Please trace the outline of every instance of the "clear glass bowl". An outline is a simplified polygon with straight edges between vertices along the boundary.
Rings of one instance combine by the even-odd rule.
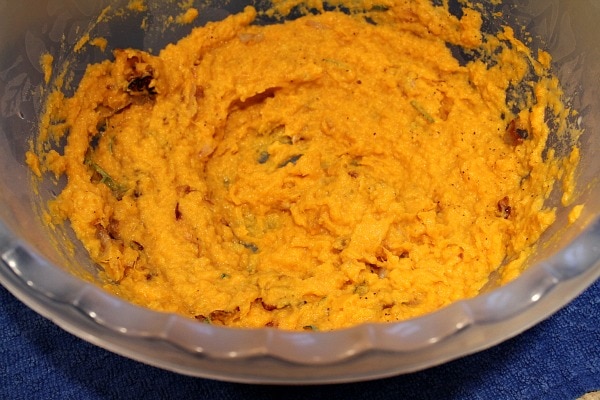
[[[107,53],[92,49],[75,54],[70,50],[109,1],[83,0],[77,1],[41,0],[31,5],[20,2],[0,2],[0,221],[0,282],[27,305],[73,334],[116,353],[163,368],[190,375],[231,381],[265,383],[328,383],[364,380],[410,372],[436,365],[492,346],[513,336],[542,320],[570,301],[600,276],[600,158],[595,154],[600,145],[600,74],[600,31],[600,4],[594,0],[524,0],[506,1],[501,7],[504,23],[524,27],[538,39],[533,46],[543,45],[554,57],[554,67],[574,107],[581,111],[579,124],[586,130],[581,140],[582,161],[577,180],[576,203],[585,204],[581,219],[568,225],[568,208],[559,208],[556,224],[543,236],[539,251],[530,261],[530,266],[524,274],[508,285],[490,290],[472,299],[458,302],[435,313],[403,322],[387,324],[368,324],[333,332],[287,332],[267,328],[254,330],[232,329],[197,323],[176,315],[160,313],[137,307],[107,293],[79,276],[94,274],[94,267],[81,247],[69,253],[65,243],[74,239],[68,230],[51,230],[42,222],[39,211],[42,203],[56,194],[57,187],[51,182],[43,182],[36,194],[24,156],[35,133],[43,99],[47,91],[42,90],[43,72],[38,59],[43,52],[51,52],[59,64],[70,58],[76,82],[87,64],[105,58]],[[134,47],[157,50],[189,32],[190,26],[172,26],[164,32],[161,28],[167,15],[178,15],[176,2],[151,2],[146,16],[150,27],[145,31],[140,30],[142,14],[114,18],[93,28],[101,36],[107,37],[111,47]],[[245,1],[197,4],[201,11],[198,24],[220,19],[243,8]],[[558,198],[550,198],[551,204],[558,204]]]

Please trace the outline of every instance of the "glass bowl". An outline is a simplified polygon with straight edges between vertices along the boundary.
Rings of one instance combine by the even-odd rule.
[[[71,49],[89,30],[109,39],[109,48],[132,47],[157,50],[188,33],[192,26],[171,25],[163,29],[166,17],[178,14],[176,2],[149,2],[149,10],[96,23],[96,17],[108,3],[119,6],[118,1],[77,0],[42,0],[34,2],[0,1],[0,256],[0,282],[25,304],[73,334],[108,350],[155,366],[193,376],[240,382],[292,384],[348,382],[378,378],[421,370],[487,348],[520,333],[555,312],[600,277],[600,159],[595,154],[600,145],[600,136],[594,132],[600,127],[600,43],[600,5],[595,0],[522,0],[506,1],[495,10],[502,11],[502,23],[524,28],[534,36],[533,47],[542,46],[553,55],[555,70],[573,106],[581,112],[577,123],[586,131],[581,139],[581,164],[577,177],[576,204],[585,204],[581,217],[575,223],[568,224],[569,208],[559,207],[555,224],[543,236],[538,250],[524,274],[504,287],[492,288],[472,299],[460,301],[431,314],[399,323],[367,324],[332,332],[289,332],[268,328],[251,330],[226,328],[199,323],[174,314],[159,313],[132,305],[105,292],[93,283],[95,267],[67,229],[50,229],[39,215],[43,202],[56,195],[56,184],[44,181],[35,186],[24,156],[35,136],[45,94],[40,56],[49,51],[59,65],[69,59],[75,83],[88,63],[101,60],[111,53],[92,48],[76,53]],[[200,12],[196,26],[242,10],[247,1],[196,2]],[[146,18],[147,30],[140,30],[142,18]],[[559,204],[558,195],[548,201]]]

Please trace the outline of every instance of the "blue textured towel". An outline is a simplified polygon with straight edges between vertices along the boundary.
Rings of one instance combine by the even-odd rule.
[[[63,331],[52,323],[31,311],[0,286],[0,399],[213,399],[343,399],[554,399],[566,400],[575,399],[587,392],[600,389],[600,280],[557,314],[524,333],[493,348],[425,371],[371,382],[337,385],[294,387],[249,385],[220,382],[183,376],[135,362],[93,346]]]

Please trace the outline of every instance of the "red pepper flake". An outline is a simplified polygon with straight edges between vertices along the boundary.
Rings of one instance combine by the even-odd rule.
[[[267,311],[272,311],[277,309],[277,306],[265,303],[262,299],[263,298],[259,298],[260,302],[263,308]]]
[[[512,209],[510,205],[509,204],[509,198],[506,196],[499,201],[498,200],[497,206],[499,214],[502,218],[507,219],[510,217]]]
[[[504,140],[508,145],[516,146],[522,144],[529,136],[527,129],[522,128],[519,124],[515,118],[509,124],[507,128],[505,133]]]
[[[103,253],[108,249],[111,243],[111,238],[109,233],[105,227],[101,224],[97,223],[94,225],[96,229],[96,238],[99,239],[100,243],[100,251]]]
[[[178,222],[182,217],[182,214],[180,210],[179,203],[179,202],[176,203],[175,212],[175,218]]]
[[[111,239],[115,239],[116,240],[120,239],[119,225],[119,221],[111,217],[109,220],[109,223],[106,229]]]
[[[199,321],[203,323],[206,323],[210,324],[211,323],[210,319],[203,315],[196,315],[194,318]]]

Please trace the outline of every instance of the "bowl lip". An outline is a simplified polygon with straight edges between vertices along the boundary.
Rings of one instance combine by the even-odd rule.
[[[370,376],[339,377],[337,381],[355,381],[412,372],[445,362],[490,347],[519,333],[547,317],[572,300],[600,276],[600,216],[564,248],[524,271],[522,275],[507,284],[476,297],[459,301],[427,315],[394,323],[367,323],[338,330],[324,332],[286,331],[273,328],[248,329],[223,327],[200,323],[176,314],[155,311],[131,304],[82,279],[75,277],[47,260],[28,244],[21,240],[0,220],[0,283],[28,306],[66,330],[87,341],[119,354],[177,372],[189,375],[241,382],[308,383],[328,383],[333,381],[314,376],[286,381],[267,376],[259,379],[219,373],[166,363],[162,357],[148,357],[125,344],[117,344],[102,338],[105,334],[148,343],[157,342],[169,344],[177,354],[221,362],[243,363],[251,359],[270,358],[283,363],[289,368],[308,366],[322,368],[337,364],[356,362],[361,356],[381,352],[398,355],[430,352],[434,349],[442,349],[451,342],[466,341],[468,346],[443,352],[422,362]],[[564,295],[552,295],[560,286],[569,286],[569,281],[578,283]],[[529,315],[528,319],[515,324],[525,314]],[[543,312],[531,312],[536,307]]]
[[[266,383],[324,383],[357,381],[419,370],[484,349],[512,337],[545,318],[573,299],[600,276],[600,216],[565,248],[547,259],[533,265],[517,279],[501,287],[471,299],[461,300],[431,314],[401,322],[385,324],[366,324],[330,332],[289,332],[270,328],[252,329],[227,328],[202,324],[178,315],[157,312],[130,304],[92,284],[74,277],[46,259],[30,245],[18,239],[16,234],[0,220],[0,283],[30,308],[82,339],[119,354],[160,367],[189,375],[241,382]],[[246,375],[223,374],[215,370],[184,367],[160,357],[150,357],[129,346],[127,341],[110,341],[120,337],[147,342],[148,347],[159,341],[172,345],[176,353],[197,358],[201,356],[217,362],[241,363],[253,359],[270,358],[281,361],[286,369],[307,366],[322,369],[331,365],[355,362],[361,356],[381,351],[397,355],[417,353],[429,354],[429,350],[442,347],[452,341],[464,341],[468,346],[443,353],[419,363],[359,377],[347,375],[334,379],[327,377],[311,376],[304,378],[275,379],[272,375],[250,378]],[[557,289],[564,286],[570,288],[567,296],[556,296]],[[527,314],[530,318],[515,325],[514,321]],[[592,249],[593,255],[580,254],[583,248]],[[135,318],[129,318],[128,310],[140,314]],[[532,315],[534,309],[544,312]]]

